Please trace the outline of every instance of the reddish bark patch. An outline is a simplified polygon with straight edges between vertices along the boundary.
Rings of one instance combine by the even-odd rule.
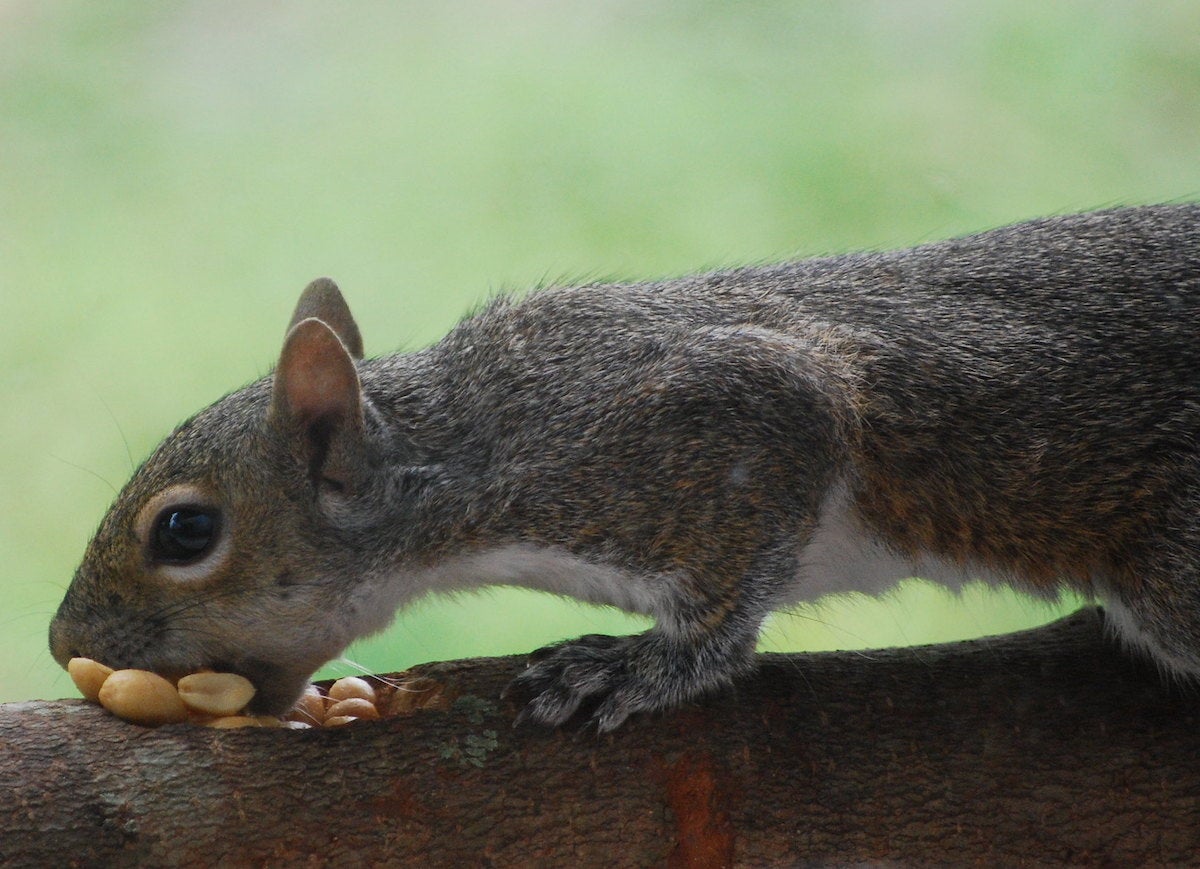
[[[706,753],[685,753],[672,764],[664,764],[662,772],[668,804],[675,818],[676,844],[668,860],[669,867],[728,867],[733,863],[734,832],[720,784],[710,755]]]

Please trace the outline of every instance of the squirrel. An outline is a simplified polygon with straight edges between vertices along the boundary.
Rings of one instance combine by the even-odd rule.
[[[398,607],[422,595],[496,584],[531,587],[652,616],[654,627],[632,637],[587,636],[539,650],[511,686],[525,701],[517,720],[553,727],[578,719],[609,732],[635,713],[667,710],[730,684],[752,668],[758,631],[770,611],[833,592],[880,592],[913,575],[955,586],[978,577],[1049,596],[1067,588],[1101,600],[1118,635],[1174,675],[1200,674],[1200,204],[1124,208],[1042,219],[900,251],[850,254],[652,282],[558,287],[493,299],[427,349],[364,360],[361,333],[335,283],[319,278],[301,294],[273,373],[217,401],[177,427],[139,468],[104,517],[49,628],[52,654],[63,665],[74,655],[171,674],[206,667],[240,673],[257,685],[256,708],[279,713],[295,700],[313,672],[358,637],[385,627]]]

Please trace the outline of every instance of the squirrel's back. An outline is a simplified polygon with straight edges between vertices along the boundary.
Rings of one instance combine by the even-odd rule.
[[[522,437],[535,430],[545,446],[596,438],[596,425],[619,425],[626,405],[651,452],[656,432],[629,402],[631,389],[690,336],[715,330],[758,330],[796,341],[796,355],[811,358],[820,346],[845,374],[850,458],[842,482],[863,524],[903,556],[928,555],[1000,572],[1028,585],[1047,588],[1065,579],[1085,588],[1096,575],[1121,577],[1125,557],[1164,516],[1181,462],[1193,455],[1200,414],[1200,205],[1124,209],[1036,221],[908,250],[840,256],[635,285],[595,285],[538,292],[520,301],[502,299],[461,326],[436,348],[432,371],[485,438],[491,456],[510,442],[522,456],[532,447]],[[762,414],[787,416],[777,404],[766,404]],[[463,401],[471,383],[487,384]]]

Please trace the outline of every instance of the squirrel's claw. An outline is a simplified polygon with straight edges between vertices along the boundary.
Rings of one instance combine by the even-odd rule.
[[[589,635],[576,640],[539,649],[530,655],[530,665],[505,688],[502,697],[524,696],[530,698],[514,721],[514,727],[530,723],[548,727],[563,726],[586,705],[596,706],[591,722],[602,732],[613,729],[628,716],[629,710],[617,715],[614,710],[625,703],[616,704],[602,718],[599,714],[630,678],[626,660],[635,637],[614,637],[599,635]]]
[[[528,723],[557,728],[577,717],[586,717],[585,727],[601,734],[616,730],[634,713],[658,711],[695,696],[722,683],[720,678],[702,681],[691,676],[696,669],[681,665],[694,651],[654,630],[640,635],[620,637],[592,635],[537,650],[531,657],[532,663],[505,688],[505,696],[529,697],[514,723],[517,727]]]

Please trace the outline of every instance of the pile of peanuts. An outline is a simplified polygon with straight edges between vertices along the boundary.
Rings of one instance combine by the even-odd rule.
[[[68,662],[68,673],[83,696],[125,720],[149,727],[188,721],[216,728],[233,728],[257,726],[300,728],[342,726],[358,720],[380,718],[376,689],[365,679],[354,677],[339,678],[324,694],[316,685],[310,685],[290,712],[282,718],[245,713],[245,708],[255,694],[255,686],[242,676],[233,673],[197,672],[184,676],[174,683],[161,675],[149,671],[132,669],[115,670],[88,658],[74,658]],[[418,686],[413,693],[431,701],[440,693],[427,686]],[[430,706],[430,702],[417,702],[417,706]],[[403,713],[403,708],[388,711]]]
[[[315,684],[308,686],[286,718],[291,725],[300,725],[334,727],[351,723],[357,720],[373,720],[381,718],[376,704],[377,698],[376,692],[369,682],[359,677],[344,677],[331,684],[327,694],[323,695]]]

